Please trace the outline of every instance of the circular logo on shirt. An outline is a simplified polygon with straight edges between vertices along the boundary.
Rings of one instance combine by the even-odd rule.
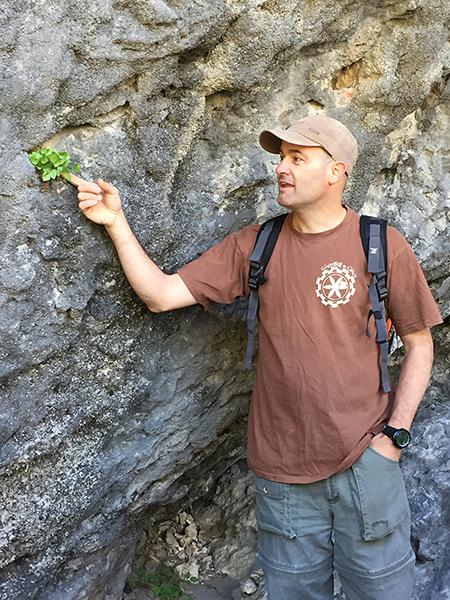
[[[316,295],[325,306],[336,308],[340,305],[346,304],[355,293],[356,289],[355,287],[356,273],[353,267],[347,266],[340,262],[334,262],[322,267],[322,274],[316,279]]]

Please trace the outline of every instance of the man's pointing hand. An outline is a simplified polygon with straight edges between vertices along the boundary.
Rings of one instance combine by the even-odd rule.
[[[97,183],[89,182],[71,173],[69,177],[65,177],[68,181],[78,188],[78,198],[80,210],[93,222],[107,226],[112,226],[115,222],[118,216],[122,211],[121,206],[121,202],[118,190],[112,185],[101,179],[97,179]]]

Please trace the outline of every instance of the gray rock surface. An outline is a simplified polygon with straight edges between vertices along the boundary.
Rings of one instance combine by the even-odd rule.
[[[162,268],[170,273],[234,230],[279,211],[274,196],[273,160],[256,144],[260,129],[320,111],[346,122],[360,141],[360,159],[346,190],[346,201],[354,208],[388,217],[412,242],[446,318],[450,314],[449,211],[449,92],[448,3],[441,0],[284,0],[230,0],[183,2],[177,0],[81,1],[74,3],[53,1],[3,5],[1,11],[0,209],[2,226],[0,284],[0,600],[119,600],[132,566],[144,558],[136,548],[143,531],[176,514],[182,503],[208,502],[217,486],[224,492],[234,465],[245,456],[245,418],[254,375],[243,367],[245,337],[242,304],[204,314],[198,306],[168,314],[151,314],[134,296],[122,274],[107,234],[78,213],[75,190],[62,180],[43,187],[26,154],[42,144],[70,151],[85,178],[103,177],[119,187],[129,221],[145,249]],[[416,445],[405,454],[404,465],[413,511],[413,539],[418,559],[416,600],[450,598],[448,534],[449,320],[435,332],[437,358],[431,385],[415,422]],[[242,563],[251,562],[249,503],[235,532],[224,530],[210,547],[216,571],[233,573],[233,538],[240,541]]]

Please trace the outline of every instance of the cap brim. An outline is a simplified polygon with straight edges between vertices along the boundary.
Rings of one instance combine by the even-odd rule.
[[[274,129],[275,130],[265,130],[260,134],[259,139],[260,145],[267,151],[274,154],[279,154],[282,142],[283,141],[297,145],[306,146],[312,146],[319,147],[322,145],[316,142],[315,142],[300,134],[290,131]]]

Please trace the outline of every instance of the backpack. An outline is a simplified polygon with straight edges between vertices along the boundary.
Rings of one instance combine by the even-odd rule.
[[[376,328],[376,342],[380,345],[379,363],[381,386],[385,393],[391,391],[388,374],[387,365],[388,358],[394,338],[394,332],[391,321],[386,316],[385,302],[388,293],[387,286],[387,220],[369,216],[364,215],[360,216],[360,236],[368,264],[368,272],[372,275],[368,291],[371,303],[371,308],[368,313],[366,328],[366,335],[370,338],[369,327],[370,318],[374,316]],[[250,293],[247,315],[247,324],[248,336],[246,356],[246,367],[250,369],[252,365],[253,346],[259,305],[258,288],[268,280],[264,273],[273,251],[284,221],[288,213],[283,213],[264,222],[258,231],[250,262],[248,282]]]

